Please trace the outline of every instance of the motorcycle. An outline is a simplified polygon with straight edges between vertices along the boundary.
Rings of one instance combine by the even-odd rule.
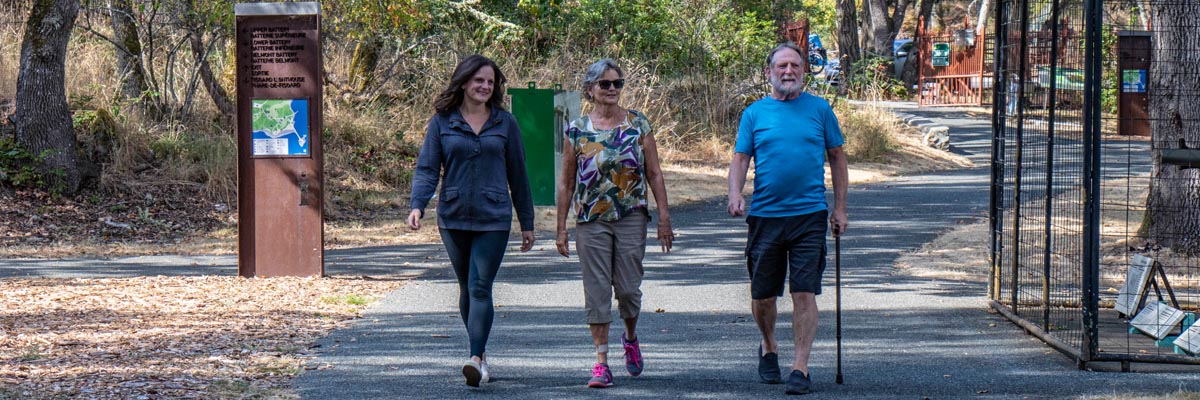
[[[814,74],[818,74],[822,72],[828,64],[827,53],[821,42],[819,35],[815,34],[808,34],[808,54],[807,59],[809,66],[809,73]]]

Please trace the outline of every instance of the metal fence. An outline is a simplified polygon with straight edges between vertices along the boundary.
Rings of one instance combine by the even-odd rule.
[[[1119,362],[1124,371],[1134,362],[1200,364],[1200,357],[1174,341],[1191,327],[1200,304],[1200,174],[1187,163],[1200,164],[1200,152],[1180,151],[1182,138],[1191,146],[1200,146],[1200,6],[1196,0],[998,0],[995,10],[995,69],[993,161],[990,222],[992,263],[989,292],[992,307],[1047,343],[1075,359],[1081,368],[1092,362]],[[1145,266],[1147,279],[1136,273]],[[1160,303],[1180,311],[1172,313]]]

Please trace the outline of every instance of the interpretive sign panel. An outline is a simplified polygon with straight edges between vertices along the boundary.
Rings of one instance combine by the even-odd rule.
[[[935,67],[944,67],[949,66],[951,47],[949,43],[932,43],[931,65]]]
[[[1142,292],[1146,286],[1151,273],[1151,267],[1154,259],[1138,254],[1132,257],[1130,265],[1127,271],[1127,277],[1124,284],[1119,290],[1114,305],[1114,310],[1124,315],[1129,316],[1134,314],[1140,301]]]
[[[308,104],[307,99],[273,100],[264,100],[256,99],[251,102],[253,152],[254,156],[269,155],[309,155],[308,138],[309,133],[308,122]]]
[[[1185,315],[1182,311],[1172,307],[1163,302],[1155,301],[1150,301],[1130,322],[1131,325],[1141,331],[1157,339],[1162,339],[1175,327],[1181,322]]]
[[[1192,354],[1200,354],[1200,320],[1199,322],[1194,323],[1177,338],[1173,342],[1173,344],[1187,351]]]
[[[320,7],[318,3],[277,2],[273,3],[239,3],[234,5],[237,66],[237,126],[238,134],[239,274],[246,277],[293,276],[323,276],[323,197],[322,112],[322,63],[320,29]]]
[[[1134,70],[1122,70],[1122,93],[1145,93],[1147,85],[1147,70],[1138,69]]]

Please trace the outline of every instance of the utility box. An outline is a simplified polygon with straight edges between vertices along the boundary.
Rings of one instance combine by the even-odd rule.
[[[236,120],[238,151],[238,253],[239,275],[246,277],[298,276],[323,276],[323,239],[322,66],[322,45],[320,35],[320,5],[314,2],[298,3],[242,3],[233,5],[235,16],[237,105]]]
[[[1122,135],[1151,136],[1151,132],[1148,111],[1148,89],[1149,71],[1152,59],[1152,39],[1150,33],[1146,31],[1118,31],[1117,36],[1118,100],[1118,133]]]
[[[561,172],[562,137],[569,123],[580,116],[579,91],[563,91],[561,85],[555,85],[553,89],[538,89],[535,83],[530,82],[527,88],[511,88],[507,91],[511,99],[511,110],[521,130],[526,158],[526,164],[534,205],[541,206],[553,206],[556,200],[557,178]]]

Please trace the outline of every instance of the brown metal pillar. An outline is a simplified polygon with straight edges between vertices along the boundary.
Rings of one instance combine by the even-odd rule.
[[[1118,106],[1119,134],[1124,135],[1151,136],[1151,132],[1148,113],[1148,85],[1152,51],[1150,32],[1143,31],[1122,31],[1117,33],[1118,70],[1119,90]]]
[[[302,3],[241,3],[234,6],[236,16],[238,181],[239,235],[239,275],[246,277],[298,276],[323,276],[323,188],[321,47],[319,5],[314,2]]]

